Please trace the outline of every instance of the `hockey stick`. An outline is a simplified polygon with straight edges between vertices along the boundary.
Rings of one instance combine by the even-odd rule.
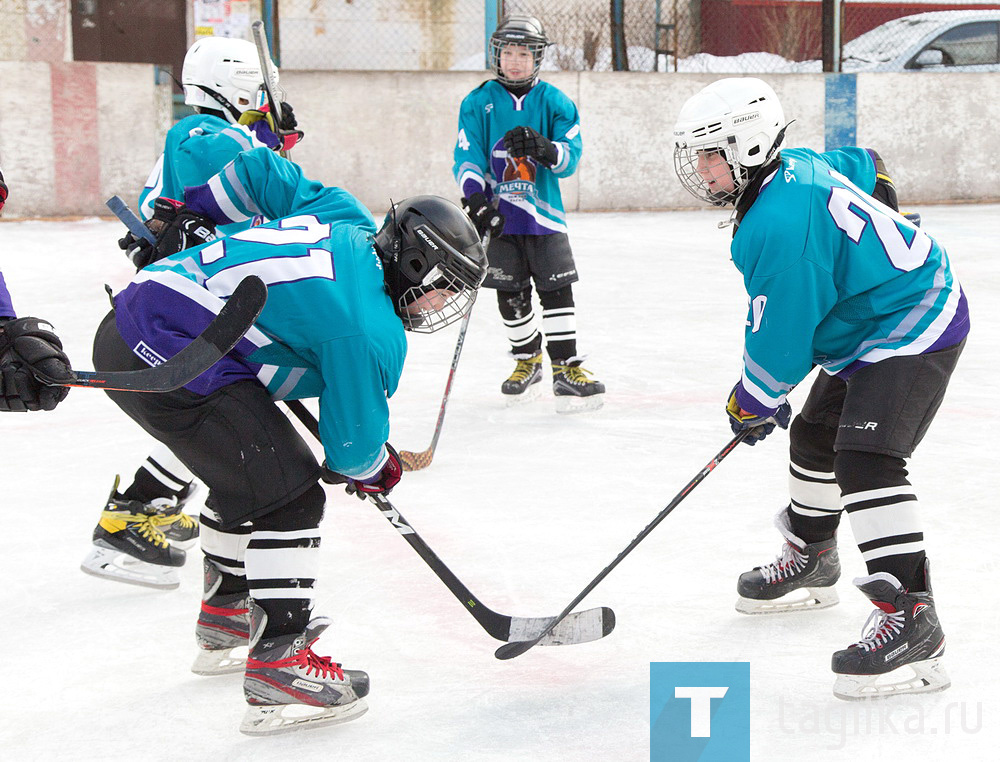
[[[556,627],[551,617],[527,618],[507,616],[489,609],[457,578],[405,519],[385,496],[371,495],[376,507],[442,581],[490,636],[498,640],[519,642],[530,639],[542,646],[566,645],[593,641],[608,635],[615,627],[615,613],[608,607],[596,608],[561,616]],[[319,441],[318,421],[300,401],[286,401],[288,407],[313,435]]]
[[[263,308],[267,298],[267,288],[259,277],[251,275],[242,280],[222,309],[199,336],[175,355],[159,365],[146,369],[130,371],[92,371],[72,370],[73,381],[60,380],[35,371],[35,375],[45,384],[56,386],[101,388],[105,390],[159,393],[173,391],[185,385],[209,369],[232,349],[253,325]]]
[[[471,306],[462,321],[451,366],[446,384],[432,441],[429,447],[421,452],[415,452],[404,450],[399,451],[400,461],[404,471],[413,471],[425,468],[431,464],[441,432],[453,380],[462,351],[466,333],[471,317]],[[488,249],[491,238],[491,232],[487,230],[482,240],[484,251]]]
[[[711,471],[745,439],[750,431],[744,430],[737,434],[673,499],[667,507],[663,509],[601,573],[555,618],[535,637],[518,642],[511,642],[499,647],[495,653],[496,658],[503,660],[515,658],[537,645],[555,629],[560,625],[564,617],[571,616],[570,612],[670,513]]]
[[[404,471],[413,471],[425,468],[431,464],[441,432],[451,388],[455,373],[461,355],[472,309],[463,318],[460,330],[437,421],[431,444],[427,449],[421,452],[415,452],[404,450],[399,451],[400,461]]]
[[[263,77],[263,83],[270,110],[274,120],[274,130],[276,134],[281,134],[282,112],[281,99],[277,82],[277,73],[271,56],[263,20],[257,20],[252,23],[251,30],[256,47]],[[282,157],[288,158],[289,151],[283,150],[279,152]]]
[[[155,237],[138,216],[131,210],[120,196],[114,195],[106,201],[106,205],[127,228],[135,238],[143,238],[151,244],[155,245],[156,241]]]

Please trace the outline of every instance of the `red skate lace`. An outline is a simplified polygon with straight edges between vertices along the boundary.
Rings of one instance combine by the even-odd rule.
[[[862,629],[864,634],[874,618],[876,621],[860,641],[854,645],[863,648],[866,652],[875,650],[881,647],[902,631],[905,621],[905,615],[902,611],[887,613],[876,608],[867,619]]]
[[[315,670],[318,677],[324,678],[332,676],[339,680],[346,680],[340,664],[332,661],[331,657],[320,657],[312,651],[311,646],[314,640],[308,643],[292,657],[271,662],[263,662],[250,658],[247,662],[247,667],[252,669],[262,667],[272,668],[299,667],[305,668],[307,676]]]
[[[805,566],[807,557],[786,541],[781,553],[774,562],[760,569],[766,583],[777,582],[798,572]]]

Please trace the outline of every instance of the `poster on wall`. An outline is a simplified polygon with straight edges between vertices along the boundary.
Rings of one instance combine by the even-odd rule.
[[[195,38],[214,36],[250,39],[251,9],[251,0],[193,0]]]

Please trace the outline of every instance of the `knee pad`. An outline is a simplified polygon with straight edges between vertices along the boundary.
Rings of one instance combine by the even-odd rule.
[[[497,291],[498,304],[501,315],[505,320],[515,320],[523,318],[532,312],[531,296],[532,292],[530,287],[520,291]]]
[[[293,500],[269,513],[253,520],[253,530],[276,531],[290,531],[312,529],[317,528],[322,520],[325,504],[325,492],[319,483],[315,483],[310,488]]]
[[[848,495],[865,491],[909,484],[904,459],[890,455],[852,450],[842,450],[836,453],[834,468],[837,482],[843,494]]]
[[[806,421],[801,415],[796,415],[789,428],[790,458],[793,463],[803,468],[813,471],[828,473],[834,471],[834,446],[837,430],[824,425]]]
[[[569,308],[574,306],[574,301],[572,289],[572,285],[567,285],[562,288],[552,291],[543,292],[539,290],[539,299],[543,309],[550,310],[564,308]]]

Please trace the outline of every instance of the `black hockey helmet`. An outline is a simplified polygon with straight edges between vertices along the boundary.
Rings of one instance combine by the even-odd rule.
[[[538,76],[545,48],[550,44],[541,22],[538,18],[526,15],[510,15],[502,20],[490,39],[490,67],[502,85],[517,86],[529,83]],[[533,57],[534,65],[530,76],[519,80],[511,80],[504,76],[500,64],[500,57],[502,49],[509,44],[526,46]]]
[[[407,330],[431,334],[463,317],[471,308],[487,270],[486,254],[476,230],[469,218],[457,205],[441,197],[430,195],[422,195],[409,198],[393,206],[373,240],[377,254],[383,263],[385,284],[397,314]]]

